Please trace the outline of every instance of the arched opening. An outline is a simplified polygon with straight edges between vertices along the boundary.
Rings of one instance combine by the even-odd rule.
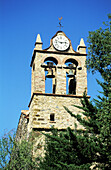
[[[69,58],[71,59],[67,59],[65,62],[66,65],[68,63],[75,64],[77,68],[78,64],[78,63],[75,59]]]
[[[56,65],[58,64],[58,62],[56,58],[52,57],[47,57],[44,61],[44,62],[51,61]]]
[[[65,62],[65,63],[67,67],[65,68],[67,68],[66,71],[66,94],[72,94],[76,95],[76,69],[78,65],[78,62],[76,60],[72,59],[67,59]]]
[[[53,57],[47,57],[44,61],[45,65],[46,63],[45,74],[45,93],[55,93],[56,91],[56,66],[58,63],[58,61]]]

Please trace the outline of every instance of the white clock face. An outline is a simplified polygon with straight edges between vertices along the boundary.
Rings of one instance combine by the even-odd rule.
[[[53,43],[54,47],[58,50],[63,51],[67,50],[69,46],[69,41],[65,36],[59,35],[53,38]]]

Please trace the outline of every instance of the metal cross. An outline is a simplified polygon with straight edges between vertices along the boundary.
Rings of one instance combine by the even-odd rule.
[[[56,27],[60,27],[60,31],[62,27],[63,27],[61,23],[62,18],[63,17],[59,18],[59,26]]]

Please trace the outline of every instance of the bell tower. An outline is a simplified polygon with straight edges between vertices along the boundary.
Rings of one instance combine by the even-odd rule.
[[[67,94],[66,87],[66,82],[68,87],[68,94],[81,95],[82,95],[84,91],[87,87],[87,77],[86,68],[84,67],[86,58],[86,47],[83,39],[81,39],[80,44],[77,49],[77,52],[73,50],[72,46],[71,41],[65,34],[64,32],[60,31],[58,31],[52,38],[50,42],[50,46],[46,49],[42,49],[42,42],[39,34],[38,33],[37,37],[33,54],[31,63],[32,71],[32,81],[31,85],[32,87],[31,94],[36,93],[46,93],[45,89],[46,83],[45,83],[47,79],[48,82],[48,79],[52,79],[52,94]],[[68,83],[67,83],[67,79],[68,79]]]
[[[33,129],[40,129],[38,130],[48,129],[52,126],[59,129],[65,129],[69,126],[74,129],[74,119],[66,111],[63,106],[67,107],[77,114],[80,110],[76,108],[74,111],[71,106],[74,104],[80,105],[80,98],[82,98],[83,93],[87,88],[87,74],[85,66],[86,54],[86,47],[83,39],[81,39],[76,51],[74,51],[72,46],[71,41],[65,34],[63,31],[59,31],[50,39],[50,45],[47,49],[42,49],[42,43],[40,35],[38,33],[35,45],[31,62],[32,73],[31,88],[31,99],[29,105],[29,122],[28,127],[30,132]],[[48,93],[47,88],[49,91]]]
[[[50,39],[50,45],[47,49],[42,49],[42,44],[41,38],[39,34],[37,36],[30,66],[31,66],[31,98],[29,104],[29,111],[23,110],[20,118],[17,132],[19,135],[17,136],[23,136],[26,131],[28,135],[32,130],[37,131],[44,131],[46,132],[51,130],[49,129],[53,126],[59,130],[64,130],[68,127],[75,129],[75,123],[77,124],[77,128],[83,128],[76,119],[69,114],[64,108],[65,105],[72,113],[76,114],[81,113],[81,110],[72,106],[77,105],[81,106],[80,100],[83,96],[83,92],[86,90],[87,93],[87,72],[85,67],[86,53],[86,47],[83,39],[80,40],[80,43],[77,48],[77,51],[73,50],[72,44],[70,39],[66,35],[63,31],[59,31]],[[23,133],[23,128],[25,131]]]

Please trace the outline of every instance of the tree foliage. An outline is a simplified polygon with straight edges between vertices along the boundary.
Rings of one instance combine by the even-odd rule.
[[[33,144],[30,139],[28,142],[26,139],[25,139],[20,142],[17,141],[13,132],[8,132],[10,133],[6,133],[2,138],[1,136],[0,143],[0,169],[12,170],[29,169],[36,169],[36,163],[32,155],[33,148]]]
[[[102,78],[106,81],[110,81],[109,80],[111,76],[111,23],[110,18],[111,20],[111,14],[108,15],[109,21],[110,22],[104,22],[104,26],[103,28],[101,27],[95,31],[89,32],[88,40],[88,58],[86,62],[87,68],[87,69],[92,71],[92,73],[95,73],[97,71],[101,74]]]
[[[39,169],[49,170],[49,166],[51,170],[54,169],[77,169],[77,170],[81,168],[82,169],[88,169],[90,165],[90,160],[92,159],[85,154],[86,152],[87,154],[87,146],[85,151],[83,152],[80,146],[81,144],[82,146],[82,140],[84,140],[82,136],[75,136],[78,134],[73,133],[73,129],[72,131],[69,127],[65,132],[60,132],[56,129],[52,129],[52,135],[46,134],[46,143],[45,148],[46,152],[45,153],[45,157],[41,159],[38,170]],[[86,161],[86,158],[87,156],[88,158],[89,162]],[[86,157],[85,158],[84,154],[86,155]]]

